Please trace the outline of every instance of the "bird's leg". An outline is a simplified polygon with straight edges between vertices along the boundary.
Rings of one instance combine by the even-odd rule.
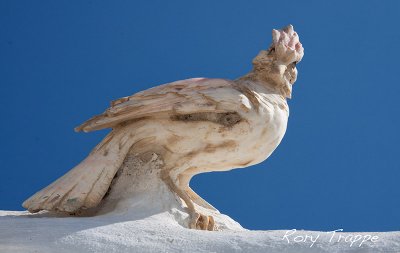
[[[190,220],[189,221],[189,228],[193,229],[206,230],[214,230],[214,218],[206,215],[203,215],[197,212],[193,203],[188,194],[177,185],[177,178],[170,175],[169,171],[166,171],[162,173],[162,178],[165,183],[170,187],[171,191],[175,192],[185,203],[186,204],[189,211]]]
[[[179,185],[189,196],[192,201],[198,205],[210,210],[214,211],[218,211],[218,210],[201,197],[195,192],[193,191],[189,185],[189,183],[192,177],[192,175],[186,174],[184,173],[179,175]]]
[[[213,207],[213,206],[203,199],[196,193],[190,188],[189,183],[193,175],[190,171],[192,169],[189,169],[185,171],[185,172],[178,175],[178,180],[179,188],[185,190],[183,191],[187,194],[191,201],[192,201],[198,205],[210,210],[215,211],[217,211],[217,209]],[[215,222],[213,216],[200,214],[200,215],[198,223],[202,223],[203,229],[210,230],[215,230]],[[192,168],[195,169],[197,168]]]

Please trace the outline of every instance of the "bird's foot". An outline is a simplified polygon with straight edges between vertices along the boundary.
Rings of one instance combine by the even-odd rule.
[[[189,228],[194,229],[202,230],[215,231],[216,229],[215,222],[213,216],[205,215],[202,214],[197,212],[195,212],[191,215],[191,219],[189,222]]]

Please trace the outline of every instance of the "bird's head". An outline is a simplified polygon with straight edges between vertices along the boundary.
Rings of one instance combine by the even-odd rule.
[[[299,36],[294,30],[292,25],[289,25],[280,30],[273,29],[272,34],[272,43],[268,50],[262,50],[253,60],[253,71],[257,72],[265,80],[271,84],[274,88],[279,90],[281,94],[288,98],[291,98],[292,86],[297,78],[297,73],[296,64],[301,61],[304,54],[304,50],[299,40]]]

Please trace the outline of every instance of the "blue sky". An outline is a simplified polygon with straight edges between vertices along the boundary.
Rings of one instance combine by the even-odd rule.
[[[341,228],[347,231],[379,231],[400,230],[399,144],[400,112],[399,58],[400,32],[398,28],[400,5],[397,1],[41,1],[0,1],[0,137],[2,144],[0,155],[0,210],[21,210],[22,201],[63,174],[82,160],[108,131],[102,131],[86,134],[73,132],[73,128],[108,107],[109,101],[167,82],[194,77],[217,77],[234,79],[251,70],[251,60],[260,50],[268,47],[271,40],[271,29],[293,24],[305,48],[305,56],[298,66],[299,76],[293,90],[293,99],[289,101],[291,112],[287,133],[281,144],[267,161],[250,168],[221,173],[202,174],[192,179],[192,186],[197,192],[220,210],[250,229],[293,229],[331,230]]]

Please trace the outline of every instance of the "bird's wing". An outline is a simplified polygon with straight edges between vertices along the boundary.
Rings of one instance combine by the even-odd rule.
[[[101,114],[90,119],[79,126],[74,130],[87,132],[106,128],[113,127],[125,121],[138,119],[146,117],[156,117],[162,115],[174,115],[205,112],[239,112],[239,110],[243,110],[247,111],[251,109],[251,104],[248,98],[238,89],[233,81],[221,79],[194,78],[161,85],[111,102],[111,107]]]

